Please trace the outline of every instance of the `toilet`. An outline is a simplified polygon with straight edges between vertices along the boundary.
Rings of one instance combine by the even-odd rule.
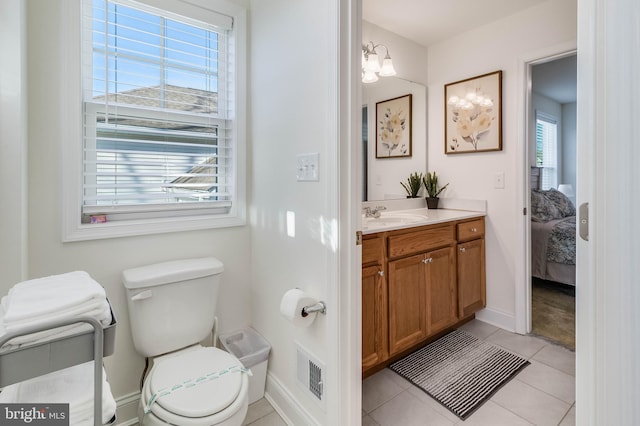
[[[248,406],[248,373],[235,356],[215,347],[205,347],[199,343],[210,335],[214,326],[220,278],[224,268],[222,263],[214,258],[201,258],[167,262],[125,270],[122,274],[122,280],[125,287],[133,342],[137,352],[151,361],[151,367],[144,379],[138,411],[140,425],[161,425],[200,426],[209,425],[240,426],[244,420]]]

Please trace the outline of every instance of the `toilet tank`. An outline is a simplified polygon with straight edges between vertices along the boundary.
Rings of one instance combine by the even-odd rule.
[[[152,357],[179,349],[200,342],[210,334],[214,323],[221,274],[224,268],[222,263],[217,259],[210,257],[166,262],[125,270],[122,274],[122,281],[125,287],[133,341],[137,352],[146,357]]]

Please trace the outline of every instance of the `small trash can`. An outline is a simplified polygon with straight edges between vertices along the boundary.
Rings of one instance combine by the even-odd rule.
[[[229,333],[221,334],[219,338],[222,345],[226,351],[236,356],[242,363],[245,368],[251,369],[252,374],[249,378],[249,404],[250,404],[262,398],[264,393],[269,352],[271,348],[268,342],[254,330],[250,328],[245,328]]]

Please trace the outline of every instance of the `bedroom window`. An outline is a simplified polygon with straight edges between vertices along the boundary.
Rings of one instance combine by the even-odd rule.
[[[557,188],[558,161],[557,142],[557,122],[553,117],[537,111],[536,116],[536,166],[541,168],[542,172],[541,177],[541,189],[546,190],[553,188]]]
[[[242,117],[237,96],[245,91],[237,80],[242,65],[239,38],[244,39],[244,22],[239,26],[234,17],[211,9],[175,1],[85,0],[83,4],[82,54],[83,86],[83,140],[81,212],[81,226],[112,227],[126,223],[129,230],[135,229],[135,224],[154,223],[153,232],[237,225],[244,223],[244,192],[238,176],[244,149],[239,130]],[[151,232],[126,231],[126,235]],[[193,226],[175,226],[179,221]],[[111,231],[104,236],[119,236]]]

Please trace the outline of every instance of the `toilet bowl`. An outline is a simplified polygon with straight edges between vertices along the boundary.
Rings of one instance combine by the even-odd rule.
[[[137,352],[151,359],[152,366],[144,379],[138,411],[138,417],[141,425],[158,425],[203,426],[208,425],[239,426],[243,423],[248,407],[249,373],[234,355],[217,348],[201,346],[199,343],[209,336],[215,323],[215,314],[220,278],[223,268],[222,263],[214,258],[202,258],[161,263],[123,271],[122,280],[126,290],[133,342]]]
[[[219,349],[197,346],[154,359],[154,363],[144,383],[138,411],[139,418],[144,425],[179,425],[190,426],[219,425],[230,426],[241,425],[246,415],[248,404],[248,378],[240,362],[233,356]],[[186,382],[185,386],[176,389],[171,393],[157,397]]]

